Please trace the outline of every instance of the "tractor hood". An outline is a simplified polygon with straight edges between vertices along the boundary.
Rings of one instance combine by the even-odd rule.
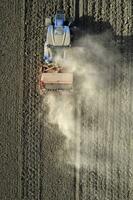
[[[62,47],[69,46],[70,44],[70,31],[68,26],[63,26],[55,27],[52,25],[51,24],[48,28],[47,36],[46,40],[48,45],[51,46],[58,46]]]

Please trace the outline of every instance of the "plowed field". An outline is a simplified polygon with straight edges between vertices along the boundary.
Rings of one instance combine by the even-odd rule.
[[[0,162],[0,186],[1,184],[0,197],[1,200],[12,200],[16,199],[31,200],[133,200],[133,137],[132,133],[133,127],[133,57],[133,4],[131,0],[66,0],[59,1],[50,0],[30,0],[21,2],[15,1],[6,2],[0,1],[1,17],[0,23],[1,27],[1,41],[0,50],[1,54],[0,65],[0,133],[0,153],[2,162]],[[73,55],[71,65],[78,64],[85,68],[87,73],[77,73],[77,82],[75,88],[75,93],[67,97],[52,97],[52,105],[50,96],[40,97],[37,85],[39,71],[37,61],[42,59],[43,53],[43,46],[46,33],[44,27],[45,18],[54,14],[57,8],[63,8],[67,16],[73,16],[75,20],[75,24],[80,28],[82,35],[81,44],[85,39],[87,47],[83,52],[78,51]],[[47,102],[52,106],[48,107]],[[90,73],[90,68],[94,74]]]

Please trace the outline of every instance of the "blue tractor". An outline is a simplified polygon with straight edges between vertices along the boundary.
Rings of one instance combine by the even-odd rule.
[[[44,46],[44,55],[43,59],[45,63],[49,63],[53,62],[55,53],[62,52],[63,54],[64,48],[71,47],[71,40],[70,25],[70,21],[66,23],[65,15],[63,11],[61,10],[59,10],[54,17],[53,21],[52,22],[48,24],[47,29],[46,40]]]
[[[65,20],[65,15],[63,11],[57,11],[56,15],[54,16],[53,20],[47,18],[46,21],[49,24],[46,24],[47,31],[46,38],[44,46],[44,50],[43,63],[40,70],[39,82],[40,94],[44,94],[47,91],[60,91],[72,90],[73,84],[73,73],[68,69],[57,64],[55,60],[56,54],[56,52],[59,56],[59,54],[64,58],[65,53],[65,49],[70,47],[71,45],[70,21]]]

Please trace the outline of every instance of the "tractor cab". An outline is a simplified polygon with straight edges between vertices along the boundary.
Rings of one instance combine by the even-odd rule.
[[[58,27],[63,27],[64,25],[65,20],[65,16],[64,11],[57,11],[57,12],[54,18],[54,24],[55,28]]]

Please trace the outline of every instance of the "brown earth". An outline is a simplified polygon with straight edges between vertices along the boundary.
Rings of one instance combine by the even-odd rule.
[[[1,158],[0,167],[1,171],[0,178],[1,187],[0,200],[22,199],[27,200],[31,199],[64,200],[133,200],[133,162],[132,155],[133,151],[132,136],[132,128],[133,130],[132,117],[132,86],[133,62],[132,58],[133,34],[133,19],[132,14],[133,6],[131,0],[96,0],[66,0],[62,1],[48,0],[29,0],[24,3],[16,1],[5,2],[1,0],[0,5],[2,15],[1,22],[1,54],[0,92],[1,96],[0,101],[1,121],[0,148]],[[43,53],[43,45],[45,37],[44,24],[44,20],[46,16],[51,16],[58,7],[64,8],[67,15],[75,17],[76,23],[84,32],[88,32],[92,35],[101,33],[108,29],[112,33],[112,37],[114,52],[116,47],[120,49],[122,55],[118,63],[107,70],[111,78],[108,80],[106,93],[103,87],[97,94],[96,103],[92,106],[90,103],[86,108],[83,99],[77,108],[78,118],[77,125],[81,131],[80,138],[81,142],[78,152],[81,164],[84,162],[81,155],[85,150],[88,163],[87,167],[81,166],[80,170],[64,162],[60,163],[57,154],[59,150],[63,151],[65,139],[60,133],[57,126],[50,125],[47,120],[47,111],[41,115],[41,99],[38,93],[37,84],[38,70],[37,63],[37,59],[41,60]],[[105,108],[99,112],[101,103]],[[93,139],[90,144],[90,138]],[[88,137],[86,137],[86,129]]]
[[[23,91],[23,54],[24,32],[24,6],[22,2],[18,3],[18,1],[0,1],[0,12],[1,17],[0,24],[1,30],[0,39],[1,43],[0,48],[0,160],[0,199],[2,200],[21,199],[20,193],[21,189],[21,175],[20,177],[21,169],[21,137],[20,137],[22,122],[22,113]]]

